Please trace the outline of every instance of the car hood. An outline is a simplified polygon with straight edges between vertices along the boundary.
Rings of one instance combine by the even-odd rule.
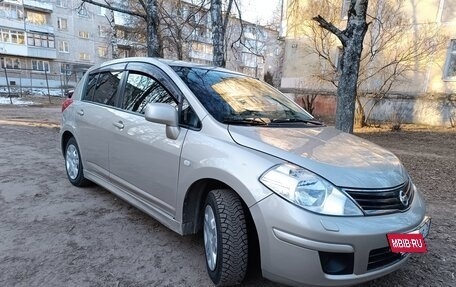
[[[235,142],[243,146],[267,153],[305,168],[323,177],[339,187],[362,188],[387,188],[399,185],[405,182],[407,178],[407,174],[400,161],[395,155],[381,147],[370,142],[350,134],[342,132],[332,127],[304,128],[258,127],[229,125],[228,129],[231,136]]]

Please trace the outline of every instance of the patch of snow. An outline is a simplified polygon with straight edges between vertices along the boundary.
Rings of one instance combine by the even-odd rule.
[[[34,102],[30,101],[26,101],[19,98],[12,98],[13,105],[31,105],[35,104]],[[10,99],[11,98],[5,97],[0,97],[0,104],[11,104]]]

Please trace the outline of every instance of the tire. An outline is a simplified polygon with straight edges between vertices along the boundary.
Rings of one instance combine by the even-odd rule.
[[[208,193],[203,211],[203,231],[207,270],[210,277],[214,284],[218,286],[227,286],[240,284],[243,280],[246,274],[248,263],[248,241],[246,220],[241,200],[238,195],[231,190],[213,190]]]
[[[90,181],[85,178],[83,172],[83,167],[79,149],[76,141],[74,137],[71,137],[68,141],[66,146],[64,156],[65,154],[65,163],[66,173],[69,180],[74,186],[81,187],[89,185]]]

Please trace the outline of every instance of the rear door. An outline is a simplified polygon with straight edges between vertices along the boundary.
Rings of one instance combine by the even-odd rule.
[[[108,67],[90,74],[88,77],[88,83],[82,97],[81,101],[75,102],[77,133],[77,139],[84,165],[84,172],[109,180],[109,161],[108,157],[109,143],[111,139],[114,128],[113,123],[113,117],[119,103],[119,89],[122,77],[125,73],[122,69],[126,66],[123,64]]]
[[[114,183],[129,193],[146,201],[170,216],[174,216],[181,149],[187,132],[187,128],[181,128],[178,138],[174,140],[166,137],[165,125],[146,121],[144,115],[145,108],[148,103],[166,103],[178,110],[179,101],[182,97],[179,90],[169,79],[165,73],[153,65],[145,63],[129,63],[120,106],[124,110],[115,113],[115,120],[119,125],[114,134],[110,145],[109,154],[111,178]]]

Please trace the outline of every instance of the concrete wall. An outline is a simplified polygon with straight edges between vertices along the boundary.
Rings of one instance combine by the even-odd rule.
[[[433,126],[439,126],[456,127],[456,95],[432,94],[419,95],[421,96],[403,95],[389,95],[382,99],[376,101],[371,97],[367,97],[360,99],[365,108],[366,116],[368,115],[369,122],[384,123],[393,122],[422,124]],[[316,96],[315,100],[313,104],[314,109],[312,114],[316,117],[331,121],[334,119],[336,108],[336,98],[334,94],[301,93],[297,92],[293,93],[287,93],[287,96],[295,101],[303,107],[306,99],[306,95],[312,95]]]
[[[392,95],[387,98],[380,100],[372,110],[370,117],[371,120],[376,121],[396,121],[404,123],[414,123],[435,126],[443,126],[456,127],[456,95],[426,95],[420,96]],[[367,110],[371,107],[374,102],[372,99],[366,98],[361,101],[364,103],[369,102],[365,105]]]

